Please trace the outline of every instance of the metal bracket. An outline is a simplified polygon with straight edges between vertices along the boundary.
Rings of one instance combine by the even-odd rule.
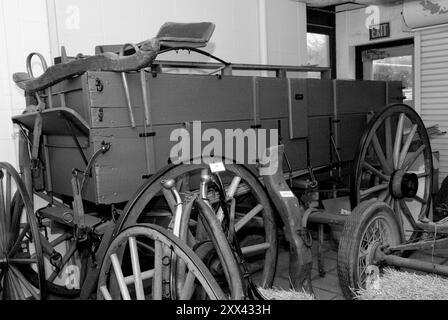
[[[145,133],[140,133],[139,136],[141,138],[155,137],[156,135],[156,133],[154,132],[149,132]]]
[[[31,156],[32,169],[37,169],[38,165],[39,154],[40,146],[40,142],[42,137],[42,133],[43,119],[41,113],[38,113],[35,119],[35,121],[33,133],[33,142]]]

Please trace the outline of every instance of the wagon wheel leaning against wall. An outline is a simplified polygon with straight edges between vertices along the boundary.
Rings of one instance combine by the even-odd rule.
[[[32,203],[26,189],[25,185],[17,172],[11,165],[4,163],[0,163],[0,295],[2,299],[13,300],[26,300],[31,299],[44,300],[46,296],[44,262],[39,230],[37,220],[34,214]],[[24,274],[24,269],[31,269],[35,273],[35,283],[30,282]]]
[[[271,287],[274,277],[277,255],[277,237],[273,211],[269,199],[257,178],[247,169],[240,165],[226,165],[226,172],[220,174],[229,199],[229,210],[235,213],[234,225],[244,253],[247,260],[255,262],[249,265],[254,269],[261,269],[262,274],[260,286]],[[136,223],[156,223],[168,227],[176,209],[176,201],[164,185],[168,181],[172,180],[176,190],[178,190],[183,201],[192,196],[200,196],[200,181],[202,172],[210,167],[202,163],[202,165],[189,165],[169,166],[153,177],[137,194],[134,200],[129,202],[116,229],[120,230]],[[209,268],[219,271],[223,267],[216,259],[216,254],[207,239],[200,239],[202,224],[197,222],[198,218],[197,206],[193,205],[190,212],[189,233],[197,237],[189,243],[190,247],[194,247],[209,264]],[[217,214],[220,210],[216,191],[211,185],[207,191],[208,198]],[[258,261],[262,261],[261,266]]]
[[[370,122],[366,131],[361,140],[354,162],[354,173],[351,180],[351,199],[353,208],[364,201],[375,198],[388,204],[396,212],[406,234],[406,239],[410,241],[417,240],[423,235],[415,223],[420,220],[425,221],[428,217],[431,205],[433,178],[433,161],[430,141],[424,123],[416,112],[409,106],[402,104],[395,104],[386,107],[383,111],[377,114]]]

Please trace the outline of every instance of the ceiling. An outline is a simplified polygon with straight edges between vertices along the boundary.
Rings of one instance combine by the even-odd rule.
[[[298,1],[306,3],[310,6],[315,7],[322,7],[336,5],[349,4],[370,5],[393,5],[399,3],[403,3],[403,0],[357,0],[353,1],[335,0],[300,0]]]

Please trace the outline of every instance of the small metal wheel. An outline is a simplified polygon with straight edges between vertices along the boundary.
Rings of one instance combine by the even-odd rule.
[[[32,204],[25,186],[18,173],[10,164],[4,163],[0,163],[0,295],[3,300],[26,300],[30,299],[41,300],[45,300],[45,276],[44,263],[40,238],[37,220],[34,214]],[[31,269],[35,271],[37,281],[33,284],[24,276],[23,269]],[[14,196],[13,190],[17,190]]]
[[[354,174],[351,181],[351,199],[353,208],[363,201],[375,198],[390,205],[397,214],[404,229],[410,231],[406,238],[417,239],[421,233],[416,225],[416,221],[427,219],[431,203],[433,171],[433,161],[430,141],[424,124],[420,117],[411,107],[401,104],[395,104],[387,107],[370,121],[368,128],[362,138],[354,162]]]
[[[374,199],[362,203],[355,209],[345,224],[340,243],[338,257],[338,272],[341,288],[346,298],[351,300],[355,295],[356,291],[366,287],[367,273],[366,275],[367,268],[371,265],[375,265],[375,258],[377,250],[384,246],[393,246],[403,243],[403,237],[397,217],[392,209],[387,204]]]
[[[269,197],[257,177],[244,167],[239,165],[225,165],[226,171],[220,174],[229,200],[234,199],[233,203],[229,202],[229,210],[234,213],[235,217],[234,225],[246,260],[252,272],[261,271],[262,275],[259,286],[266,287],[271,287],[273,283],[277,256],[277,233],[274,214]],[[117,231],[121,230],[126,227],[138,223],[153,223],[168,226],[175,211],[176,204],[173,198],[163,186],[165,181],[174,181],[174,186],[180,194],[183,201],[192,195],[200,196],[199,188],[201,176],[204,170],[209,169],[208,165],[203,164],[199,165],[190,165],[170,166],[154,177],[138,192],[133,201],[129,202],[117,226]],[[219,211],[217,207],[218,198],[216,190],[209,189],[208,197],[211,204]],[[198,213],[193,211],[190,225],[192,234],[196,234],[197,220]],[[196,243],[189,243],[192,248]],[[167,222],[160,222],[165,218]]]
[[[98,285],[98,299],[103,300],[162,300],[170,297],[165,295],[166,275],[170,274],[171,263],[173,254],[186,266],[187,274],[187,282],[194,281],[203,288],[210,300],[225,300],[226,297],[207,268],[198,256],[189,247],[170,232],[160,226],[145,224],[141,224],[124,229],[114,240],[108,250],[101,269]],[[190,296],[190,287],[187,283],[178,300],[184,300]]]

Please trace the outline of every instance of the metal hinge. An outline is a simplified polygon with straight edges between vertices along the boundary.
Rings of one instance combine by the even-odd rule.
[[[146,133],[140,133],[139,136],[141,138],[155,137],[156,135],[156,133],[154,132],[150,132]]]

